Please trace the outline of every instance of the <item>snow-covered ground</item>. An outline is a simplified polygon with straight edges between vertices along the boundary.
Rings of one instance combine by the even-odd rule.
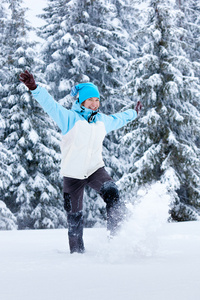
[[[68,244],[67,229],[48,230],[0,231],[0,300],[64,300],[69,299],[80,300],[197,300],[200,296],[200,222],[167,223],[170,197],[164,184],[156,183],[147,189],[142,188],[138,191],[137,200],[134,205],[128,205],[129,215],[120,232],[113,240],[108,240],[105,228],[93,228],[84,230],[84,237],[86,253],[82,254],[70,254]]]
[[[199,299],[200,295],[200,222],[186,222],[182,223],[172,223],[162,225],[150,240],[145,237],[141,243],[133,243],[132,236],[126,237],[122,234],[114,240],[108,242],[105,228],[85,229],[84,234],[86,254],[69,254],[67,238],[67,230],[61,229],[55,230],[0,231],[0,296],[2,300],[62,300],[66,299],[81,300],[106,300],[110,299],[121,300],[163,300],[168,299],[184,300]]]

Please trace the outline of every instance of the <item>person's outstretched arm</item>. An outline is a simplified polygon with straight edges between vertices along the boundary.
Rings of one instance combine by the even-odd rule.
[[[135,109],[129,109],[123,112],[118,113],[107,116],[108,115],[102,115],[103,121],[105,125],[106,131],[108,133],[112,131],[120,128],[124,126],[128,123],[132,121],[137,118],[142,108],[142,105],[140,101],[138,101],[135,107]]]
[[[53,97],[49,94],[45,88],[36,85],[36,83],[34,78],[32,74],[31,75],[28,71],[24,71],[26,72],[20,74],[20,81],[24,83],[29,89],[31,92],[33,96],[37,101],[43,108],[46,113],[54,120],[61,130],[63,134],[65,134],[73,127],[75,119],[74,112],[65,108],[53,99]]]

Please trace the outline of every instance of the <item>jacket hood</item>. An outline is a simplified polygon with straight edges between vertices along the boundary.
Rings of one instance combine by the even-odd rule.
[[[96,110],[96,111],[86,108],[85,107],[80,105],[80,104],[77,99],[74,104],[73,103],[72,110],[73,110],[80,114],[90,123],[96,122],[96,116],[99,110]]]

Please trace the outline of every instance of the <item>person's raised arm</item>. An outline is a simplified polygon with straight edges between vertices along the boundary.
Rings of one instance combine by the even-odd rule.
[[[24,83],[28,88],[31,92],[33,96],[37,101],[43,108],[46,113],[54,120],[61,130],[63,134],[65,134],[72,128],[75,121],[75,117],[73,112],[70,110],[68,110],[61,105],[53,99],[53,98],[48,92],[46,89],[39,86],[38,87],[36,83],[33,75],[31,74],[26,70],[25,72],[20,74],[20,81]]]
[[[123,112],[121,112],[107,116],[108,115],[102,115],[103,121],[105,125],[106,131],[108,133],[112,131],[120,128],[124,126],[128,123],[136,119],[140,112],[142,108],[142,105],[140,101],[138,101],[134,109],[130,109],[126,110]]]

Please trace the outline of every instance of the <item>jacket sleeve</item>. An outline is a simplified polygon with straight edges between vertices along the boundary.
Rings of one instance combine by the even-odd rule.
[[[53,97],[49,94],[45,88],[38,86],[37,87],[37,88],[31,92],[33,96],[37,101],[43,108],[46,113],[53,119],[61,130],[62,134],[66,134],[73,126],[75,122],[75,117],[74,112],[65,108],[53,99]]]
[[[128,123],[132,121],[137,118],[137,113],[135,110],[131,109],[125,111],[124,112],[118,113],[112,115],[106,116],[108,115],[103,115],[103,121],[105,125],[106,131],[108,133],[112,131],[120,128],[124,126]]]

